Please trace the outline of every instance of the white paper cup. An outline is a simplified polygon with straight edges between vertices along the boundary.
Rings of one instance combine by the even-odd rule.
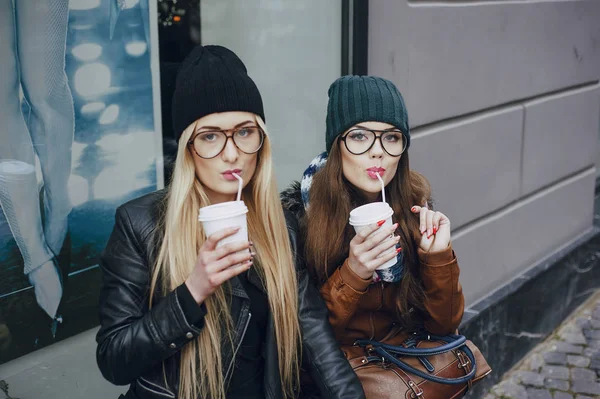
[[[390,227],[392,226],[392,221],[393,209],[385,202],[373,202],[353,209],[350,213],[349,223],[352,225],[357,233],[367,226],[377,223],[378,221],[385,220],[385,222],[381,228]],[[394,266],[397,262],[396,256],[384,264],[377,268],[377,270],[387,269]],[[380,257],[397,250],[393,247],[381,254]],[[392,235],[386,239],[390,239],[394,236]]]
[[[248,237],[247,220],[246,215],[248,210],[243,201],[231,201],[203,207],[199,210],[198,221],[203,224],[203,228],[207,237],[220,230],[232,227],[240,227],[240,230],[235,234],[219,241],[217,247],[231,242],[244,241],[248,241]]]

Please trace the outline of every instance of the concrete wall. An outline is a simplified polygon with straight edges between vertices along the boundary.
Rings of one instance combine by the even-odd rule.
[[[453,240],[462,270],[461,279],[467,300],[471,304],[526,270],[532,263],[552,253],[592,227],[600,110],[600,1],[508,1],[444,2],[371,0],[369,11],[369,74],[383,76],[395,82],[406,97],[412,127],[411,166],[430,178],[438,208],[449,216],[453,225]]]

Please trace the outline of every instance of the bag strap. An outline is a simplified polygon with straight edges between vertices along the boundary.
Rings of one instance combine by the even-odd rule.
[[[460,348],[466,344],[466,337],[459,335],[438,336],[432,335],[428,335],[426,336],[417,336],[414,338],[410,338],[406,341],[428,340],[426,341],[442,341],[446,343],[442,346],[431,348],[423,348],[399,346],[391,345],[381,342],[373,340],[366,340],[362,339],[355,342],[354,344],[365,348],[369,346],[376,348],[381,347],[392,353],[405,356],[431,356],[448,352]]]
[[[428,336],[428,340],[434,340],[446,342],[444,345],[434,348],[406,348],[402,346],[394,346],[371,340],[358,340],[356,344],[367,349],[370,352],[375,352],[383,359],[394,364],[404,371],[408,372],[427,380],[438,383],[450,385],[456,385],[468,383],[475,376],[477,367],[474,355],[470,349],[466,344],[466,337],[457,335],[452,335],[448,336]],[[397,355],[414,357],[425,356],[431,356],[445,353],[457,349],[463,351],[473,366],[472,368],[465,376],[456,378],[447,378],[439,377],[425,373],[409,365],[396,357]]]
[[[369,343],[375,347],[382,347],[388,351],[403,356],[431,356],[445,353],[460,348],[466,344],[466,337],[462,336],[435,336],[430,335],[420,340],[437,341],[447,342],[443,345],[438,347],[428,348],[407,347],[391,345],[375,341],[369,341]],[[360,340],[359,342],[364,340]]]
[[[476,370],[476,366],[474,357],[470,350],[466,346],[460,349],[465,351],[465,353],[473,365],[472,370],[463,377],[453,378],[447,378],[439,377],[425,373],[411,366],[394,356],[390,354],[384,349],[380,347],[375,349],[376,353],[377,353],[386,360],[396,365],[405,372],[408,372],[427,380],[441,384],[456,385],[466,384],[475,376]]]

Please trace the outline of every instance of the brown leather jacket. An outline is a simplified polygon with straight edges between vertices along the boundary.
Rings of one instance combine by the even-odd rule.
[[[380,282],[371,285],[373,279],[363,280],[351,270],[347,261],[335,271],[321,288],[321,293],[330,311],[329,319],[338,340],[342,346],[352,345],[355,340],[368,338],[399,345],[407,336],[408,332],[389,337],[391,331],[396,330],[395,301],[398,284]],[[429,314],[425,321],[425,327],[431,334],[444,335],[455,332],[462,318],[464,310],[464,299],[459,279],[460,270],[453,250],[450,246],[445,250],[428,254],[420,249],[418,253],[421,264],[421,273],[425,294],[425,307]]]

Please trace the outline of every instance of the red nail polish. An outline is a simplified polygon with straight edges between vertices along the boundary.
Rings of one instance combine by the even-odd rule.
[[[437,232],[437,228],[434,227],[433,230],[433,231],[434,236]]]
[[[385,222],[385,220],[381,220],[377,222],[378,227],[379,226],[382,226]]]
[[[401,252],[402,248],[398,248],[397,250],[396,248],[396,253],[397,253]]]
[[[416,207],[412,207],[411,210],[411,211],[415,212],[416,211]]]

